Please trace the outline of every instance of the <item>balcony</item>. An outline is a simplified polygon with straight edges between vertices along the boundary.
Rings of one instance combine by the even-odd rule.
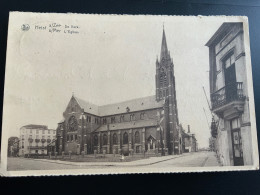
[[[241,82],[236,82],[225,86],[225,87],[222,88],[211,94],[212,111],[216,113],[217,114],[224,114],[222,113],[233,108],[238,111],[242,111],[244,103],[245,97],[243,93],[243,83]]]
[[[47,146],[28,146],[28,149],[37,149],[38,150],[47,149]]]

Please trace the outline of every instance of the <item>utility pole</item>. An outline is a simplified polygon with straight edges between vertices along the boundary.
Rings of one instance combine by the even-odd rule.
[[[210,127],[206,113],[205,109],[204,108],[203,106],[204,113],[207,121],[207,123],[210,130]]]

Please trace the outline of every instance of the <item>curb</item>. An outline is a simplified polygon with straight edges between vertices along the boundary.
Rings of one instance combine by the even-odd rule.
[[[165,160],[160,160],[155,162],[140,164],[121,164],[121,162],[114,162],[119,164],[108,164],[110,163],[104,164],[92,164],[94,163],[88,164],[74,164],[79,162],[69,163],[71,162],[66,163],[58,161],[56,162],[52,160],[51,161],[47,160],[37,159],[32,159],[36,161],[37,161],[53,163],[58,164],[68,165],[79,166],[125,166],[129,167],[134,166],[143,166],[156,164],[162,162],[163,162],[177,158],[184,157],[184,156],[188,156],[188,154],[192,154],[193,156],[193,153],[189,153],[185,154],[179,155],[177,157],[177,155],[170,158],[164,159]],[[131,161],[134,162],[136,161]],[[79,163],[81,163],[80,161]]]

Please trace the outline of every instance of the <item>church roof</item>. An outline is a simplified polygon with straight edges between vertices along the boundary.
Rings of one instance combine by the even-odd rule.
[[[132,112],[157,108],[159,108],[163,106],[163,101],[159,101],[159,102],[156,101],[156,97],[154,95],[152,96],[151,96],[140,98],[130,100],[117,103],[99,106],[90,103],[74,96],[74,97],[80,106],[80,107],[84,109],[84,113],[85,112],[96,115],[97,116],[105,116],[126,113],[128,108],[128,112]]]
[[[163,101],[161,101],[157,102],[155,96],[149,96],[147,97],[139,98],[126,101],[113,104],[105,105],[99,107],[99,112],[100,116],[113,115],[127,112],[127,108],[129,108],[129,112],[133,112],[143,110],[158,108],[163,106]]]
[[[74,96],[74,97],[78,103],[80,107],[84,109],[84,113],[85,112],[99,116],[99,107],[96,105],[84,100]]]
[[[116,130],[128,129],[135,128],[141,128],[146,127],[157,126],[157,120],[151,119],[147,120],[142,120],[126,122],[118,123],[108,124],[100,126],[99,128],[94,131],[97,132],[101,132],[111,130],[111,131]]]

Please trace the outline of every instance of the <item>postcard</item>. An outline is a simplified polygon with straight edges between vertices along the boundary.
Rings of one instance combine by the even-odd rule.
[[[9,19],[3,111],[1,159],[1,174],[5,176],[83,175],[104,174],[159,173],[253,170],[259,169],[257,136],[254,101],[250,52],[248,19],[244,16],[167,16],[145,15],[116,15],[10,12]]]

